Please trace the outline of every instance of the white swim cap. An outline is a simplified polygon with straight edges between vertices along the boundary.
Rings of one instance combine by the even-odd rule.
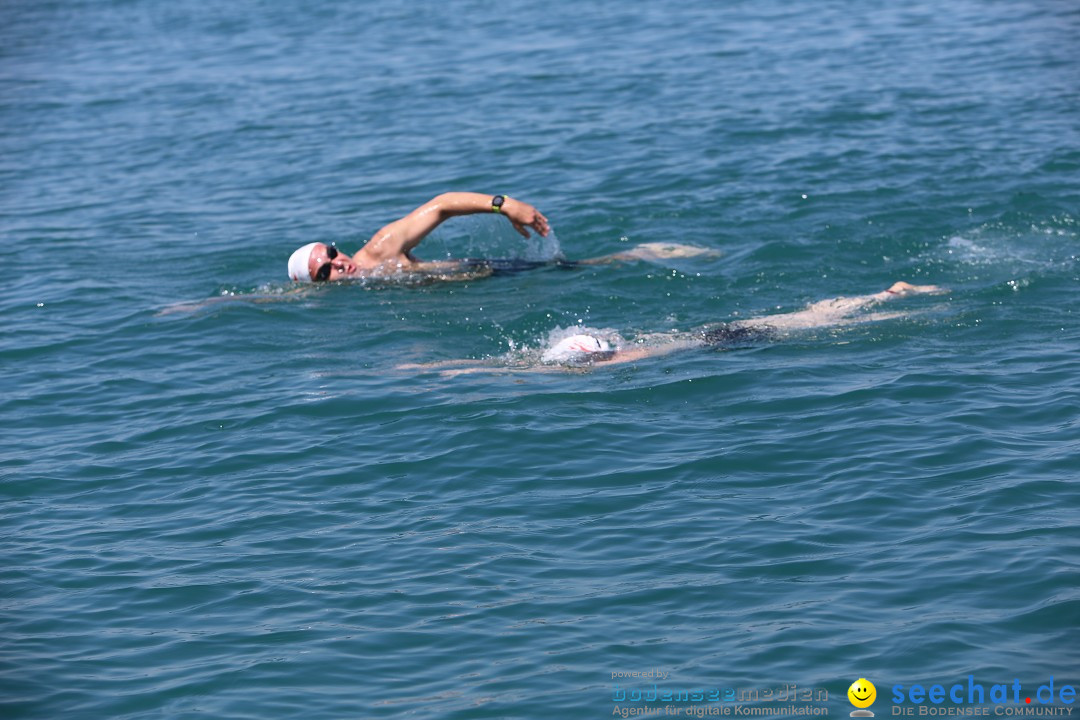
[[[609,359],[614,353],[608,342],[595,336],[583,334],[578,334],[565,338],[543,353],[541,361],[547,363],[578,363]]]
[[[288,273],[290,278],[295,281],[304,282],[312,282],[309,270],[308,262],[312,251],[318,243],[313,242],[301,247],[292,253],[289,259],[288,266]]]

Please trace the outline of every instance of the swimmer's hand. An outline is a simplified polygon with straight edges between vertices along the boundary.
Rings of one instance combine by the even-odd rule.
[[[550,227],[547,218],[540,213],[536,208],[529,204],[507,196],[501,210],[501,214],[505,215],[517,232],[526,238],[531,237],[528,228],[531,228],[541,236],[546,237],[550,231]]]

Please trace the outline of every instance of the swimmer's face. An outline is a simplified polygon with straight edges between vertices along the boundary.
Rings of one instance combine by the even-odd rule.
[[[312,250],[308,260],[308,267],[312,280],[316,282],[338,280],[355,275],[358,269],[357,265],[353,262],[351,257],[326,244],[319,243]]]

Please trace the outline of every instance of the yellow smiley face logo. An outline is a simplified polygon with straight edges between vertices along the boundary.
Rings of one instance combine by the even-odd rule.
[[[876,698],[876,688],[872,683],[864,678],[860,678],[851,685],[848,690],[848,697],[850,702],[857,708],[866,708],[873,704]]]

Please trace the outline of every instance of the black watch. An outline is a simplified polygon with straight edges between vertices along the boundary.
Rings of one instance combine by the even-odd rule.
[[[497,213],[501,213],[502,205],[505,203],[506,197],[502,195],[497,195],[492,198],[491,204],[492,206],[492,212]]]

